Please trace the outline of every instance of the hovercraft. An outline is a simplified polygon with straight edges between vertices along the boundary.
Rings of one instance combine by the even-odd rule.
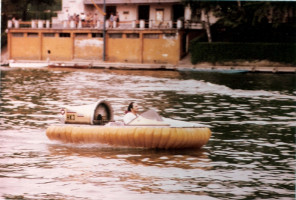
[[[126,125],[120,121],[114,121],[113,110],[109,102],[105,100],[103,100],[91,105],[65,108],[61,110],[63,125],[53,125],[47,128],[46,133],[47,137],[51,140],[56,140],[68,143],[101,143],[118,146],[139,147],[149,148],[168,149],[193,148],[200,148],[208,142],[211,135],[211,131],[207,126],[195,123],[180,121],[162,117],[156,112],[153,110],[149,110],[143,113]]]

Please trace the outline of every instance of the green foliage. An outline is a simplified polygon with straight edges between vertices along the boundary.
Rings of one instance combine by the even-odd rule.
[[[281,2],[259,1],[231,1],[227,2],[219,2],[215,10],[214,9],[214,13],[219,19],[218,23],[222,24],[226,27],[235,28],[241,25],[245,25],[246,24],[250,26],[255,26],[259,24],[265,23],[269,23],[276,27],[284,22],[288,22],[290,20],[293,24],[293,20],[295,23],[295,17],[292,13],[295,15],[296,10],[296,6],[295,2],[288,2],[290,1]]]
[[[32,19],[48,19],[52,16],[54,11],[61,10],[61,0],[2,0],[2,15],[5,15],[9,18],[15,17],[16,19],[20,19],[24,21],[26,21]]]
[[[220,42],[235,42],[258,43],[296,43],[296,26],[286,23],[280,25],[277,27],[273,27],[272,24],[259,24],[255,26],[250,26],[246,24],[245,25],[241,25],[235,28],[226,28],[222,25],[216,24],[211,27],[212,33],[213,41]]]
[[[33,19],[41,19],[45,20],[50,19],[56,15],[55,11],[60,10],[61,10],[61,1],[63,0],[2,0],[1,21],[1,46],[5,45],[7,41],[6,35],[5,31],[7,27],[7,20],[14,18],[19,19],[23,21],[27,21]]]
[[[192,16],[197,10],[203,10],[206,12],[211,11],[218,19],[217,23],[211,26],[211,37],[213,41],[238,42],[269,42],[273,43],[280,42],[296,42],[296,4],[292,1],[214,1],[181,0],[184,5],[190,5],[192,12]]]
[[[209,62],[213,63],[231,61],[244,60],[248,61],[259,60],[267,60],[275,62],[285,63],[296,64],[296,44],[282,43],[221,43],[223,42],[215,43],[203,43],[195,41],[191,42],[189,50],[191,54],[191,62],[194,64],[201,62]]]
[[[194,14],[196,9],[202,9],[206,12],[211,11],[213,12],[215,16],[219,18],[219,23],[224,25],[225,27],[234,28],[247,23],[250,27],[261,23],[272,23],[275,27],[287,20],[293,19],[295,23],[295,18],[296,6],[295,2],[291,1],[219,1],[215,0],[211,1],[184,0],[182,0],[183,5],[190,5]]]
[[[1,32],[1,47],[2,47],[6,46],[7,42],[7,33],[5,32]]]

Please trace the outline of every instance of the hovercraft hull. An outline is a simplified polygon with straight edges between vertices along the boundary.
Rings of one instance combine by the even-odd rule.
[[[211,135],[210,129],[206,127],[185,127],[141,126],[84,126],[66,125],[64,126],[50,126],[46,131],[47,137],[52,140],[56,140],[68,143],[101,143],[119,146],[140,147],[148,148],[171,149],[194,148],[200,148],[208,142]]]

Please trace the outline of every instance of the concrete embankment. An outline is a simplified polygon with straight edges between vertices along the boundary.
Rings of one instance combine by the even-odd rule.
[[[153,64],[131,63],[120,63],[97,61],[74,60],[72,61],[53,61],[49,62],[45,61],[27,60],[18,60],[12,61],[8,59],[7,47],[3,47],[1,50],[1,66],[9,66],[10,61],[11,62],[15,63],[15,66],[21,66],[23,62],[25,67],[26,66],[38,67],[38,63],[43,67],[45,63],[49,65],[49,67],[64,68],[84,68],[107,69],[130,70],[160,70],[183,71],[195,71],[218,72],[222,71],[227,72],[233,72],[237,71],[255,73],[296,73],[296,66],[285,64],[266,61],[257,61],[249,62],[245,61],[239,62],[232,62],[220,64],[213,65],[212,63],[200,63],[195,65],[191,64],[190,55],[188,55],[181,60],[178,65],[166,64]]]
[[[184,71],[188,71],[221,72],[239,72],[260,73],[258,72],[267,73],[296,73],[296,66],[288,65],[266,61],[248,62],[228,63],[218,64],[214,65],[210,63],[201,63],[195,65],[191,64],[189,55],[182,59],[177,65],[167,64],[153,64],[131,63],[120,63],[97,61],[74,60],[72,61],[53,61],[49,62],[45,61],[27,60],[17,60],[13,61],[8,59],[6,46],[5,48],[1,49],[1,66],[9,66],[9,63],[13,63],[14,66],[27,67],[38,67],[38,65],[43,66],[47,63],[49,67],[62,68],[83,68],[106,69],[129,70],[159,70]]]
[[[251,63],[240,65],[239,63],[236,65],[213,65],[209,63],[197,64],[198,65],[186,64],[182,63],[177,65],[167,64],[152,64],[130,63],[114,63],[108,62],[86,61],[65,61],[45,62],[37,61],[20,60],[11,62],[11,66],[21,66],[23,62],[23,65],[29,67],[31,62],[32,66],[38,67],[38,62],[42,66],[48,62],[48,67],[55,68],[77,68],[90,69],[88,68],[97,69],[104,69],[127,70],[158,70],[185,71],[208,72],[226,72],[233,73],[237,72],[262,73],[296,73],[296,66],[286,66],[282,64],[266,63]],[[6,65],[9,63],[5,63]]]
[[[244,66],[233,66],[211,65],[195,65],[185,64],[187,65],[182,64],[178,65],[162,64],[144,64],[122,63],[94,63],[89,65],[91,69],[92,68],[114,69],[127,70],[165,70],[188,71],[194,71],[199,72],[197,71],[203,72],[201,71],[208,72],[231,71],[235,72],[236,71],[240,72],[238,71],[244,72],[242,71],[253,73],[257,72],[274,73],[296,73],[296,67],[286,66],[258,66],[254,65]]]

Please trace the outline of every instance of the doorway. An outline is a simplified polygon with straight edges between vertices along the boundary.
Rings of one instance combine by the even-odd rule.
[[[149,21],[150,15],[150,6],[148,5],[139,5],[138,10],[138,20],[142,20]]]
[[[116,13],[116,6],[106,6],[106,19],[109,19],[111,14],[113,14],[115,17]]]
[[[183,17],[184,17],[184,9],[183,5],[179,4],[175,4],[177,5],[173,5],[173,20],[176,21],[180,18]]]

